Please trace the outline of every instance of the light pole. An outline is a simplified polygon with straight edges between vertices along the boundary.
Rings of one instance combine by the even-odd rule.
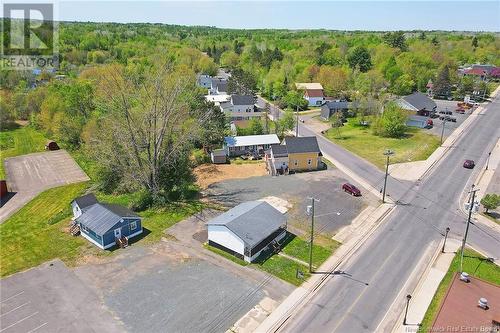
[[[310,239],[309,258],[309,272],[312,273],[312,259],[313,249],[314,229],[314,213],[315,201],[321,201],[318,199],[313,198],[315,197],[311,197],[311,206],[308,206],[308,210],[307,210],[311,217],[311,230]],[[309,210],[310,207],[310,212]]]
[[[447,120],[447,115],[445,115],[443,119],[442,129],[440,141],[441,145],[443,144],[443,139],[445,127],[445,124]]]
[[[491,150],[488,154],[486,165],[485,171],[486,170],[488,170],[489,162],[491,154]]]
[[[468,233],[470,222],[471,224],[471,218],[472,212],[474,208],[475,202],[474,203],[475,197],[475,193],[480,189],[474,189],[474,183],[470,192],[470,194],[468,212],[468,217],[466,225],[466,227],[463,239],[461,249],[460,272],[463,273],[463,258],[464,250]]]
[[[406,305],[405,314],[403,322],[403,325],[407,325],[407,316],[409,305],[409,303],[412,297],[409,293],[406,297],[407,300]]]
[[[391,155],[394,155],[394,153],[392,150],[388,149],[384,152],[384,155],[387,156],[386,167],[386,168],[383,191],[382,202],[385,203],[386,187],[387,182],[388,172],[389,159]]]
[[[441,253],[444,253],[445,251],[445,246],[448,234],[450,230],[450,229],[448,226],[445,231],[444,242],[442,248]]]
[[[299,131],[298,133],[299,129],[299,107],[297,104],[296,109],[296,137],[300,136],[299,135]]]

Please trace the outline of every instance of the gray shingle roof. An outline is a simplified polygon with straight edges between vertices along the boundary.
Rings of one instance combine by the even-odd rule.
[[[274,157],[284,157],[288,156],[288,151],[286,145],[274,144],[271,146],[272,153]]]
[[[111,204],[95,203],[87,208],[76,220],[79,223],[87,227],[98,235],[102,236],[117,224],[123,217],[135,217],[139,216],[125,207],[119,205]]]
[[[231,101],[233,105],[251,105],[255,104],[255,100],[253,96],[249,95],[232,95],[231,97]]]
[[[321,154],[321,151],[318,144],[317,139],[314,135],[310,137],[288,137],[284,140],[287,147],[288,153],[300,153],[317,152]]]
[[[262,201],[249,201],[241,204],[207,222],[207,225],[218,225],[225,226],[241,239],[242,239],[247,246],[254,247],[275,231],[286,224],[286,218],[283,214],[266,202]]]
[[[435,110],[437,106],[435,102],[425,94],[418,92],[414,92],[413,94],[403,97],[404,100],[408,103],[413,106],[418,110],[424,110],[431,111]]]
[[[81,210],[82,209],[92,205],[98,202],[97,199],[93,193],[90,193],[79,197],[73,200],[79,206]]]

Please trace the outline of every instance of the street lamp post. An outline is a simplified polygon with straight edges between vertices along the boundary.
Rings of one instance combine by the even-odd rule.
[[[445,251],[445,246],[448,234],[450,230],[450,229],[448,226],[445,231],[444,242],[442,248],[441,253],[444,253]]]
[[[407,325],[407,316],[409,305],[410,300],[412,296],[409,294],[406,296],[407,300],[406,305],[405,314],[403,322],[403,325]]]
[[[440,141],[441,145],[443,144],[443,140],[445,127],[445,124],[447,120],[447,116],[444,116],[442,126],[441,136]]]
[[[383,193],[382,198],[382,202],[385,203],[386,187],[388,174],[388,170],[389,160],[390,156],[394,154],[393,150],[387,149],[384,153],[385,156],[387,156],[386,165],[386,169],[384,181]]]
[[[491,154],[491,150],[488,154],[486,165],[485,171],[486,170],[488,170],[489,162]]]

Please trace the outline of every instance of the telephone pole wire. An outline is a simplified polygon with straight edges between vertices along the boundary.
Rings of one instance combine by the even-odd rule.
[[[311,219],[311,227],[310,240],[309,259],[309,272],[311,273],[313,272],[312,267],[313,244],[314,236],[314,217],[315,205],[315,201],[319,202],[320,200],[313,197],[311,197],[311,207],[310,211]]]
[[[472,213],[475,205],[475,196],[476,192],[480,189],[474,189],[474,183],[470,192],[468,211],[468,217],[465,231],[462,243],[461,252],[460,271],[463,272],[463,260],[464,250],[468,233],[469,227],[470,226]]]

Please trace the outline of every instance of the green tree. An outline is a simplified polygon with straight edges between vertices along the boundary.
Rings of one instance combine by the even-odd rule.
[[[394,32],[388,32],[384,34],[383,38],[384,42],[394,48],[398,48],[402,51],[406,51],[408,50],[408,46],[406,42],[406,39],[403,31],[398,31]]]
[[[260,118],[256,117],[255,117],[250,120],[249,128],[250,134],[251,135],[259,135],[264,134],[264,129],[261,121]]]
[[[239,68],[236,68],[231,71],[231,76],[228,81],[228,93],[232,94],[251,95],[255,95],[257,88],[257,84],[255,76],[251,73],[243,70]]]
[[[478,46],[478,40],[476,36],[474,36],[472,40],[471,44],[474,49],[475,50]]]
[[[493,210],[499,207],[500,205],[500,195],[499,195],[492,193],[491,194],[487,194],[481,199],[480,203],[484,206],[486,214],[489,210]]]
[[[371,56],[369,52],[365,47],[361,46],[357,46],[350,52],[347,59],[350,67],[354,69],[358,67],[361,72],[367,72],[372,67]]]
[[[434,93],[435,94],[439,96],[449,96],[451,92],[451,82],[450,73],[448,65],[444,65],[441,69],[436,78],[433,89]]]
[[[303,93],[300,91],[290,91],[284,96],[283,100],[287,107],[292,108],[290,109],[296,110],[298,106],[300,111],[301,110],[306,110],[308,105],[308,101],[303,98]]]
[[[390,102],[385,106],[383,114],[378,118],[374,127],[374,134],[381,136],[389,137],[394,138],[400,138],[404,136],[406,132],[407,128],[406,122],[408,117],[407,111],[401,109],[396,103]]]

